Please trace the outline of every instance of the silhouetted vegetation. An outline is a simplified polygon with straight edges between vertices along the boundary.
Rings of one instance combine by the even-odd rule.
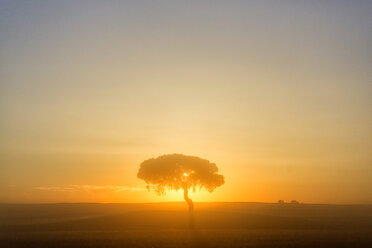
[[[165,194],[166,189],[179,191],[181,188],[184,192],[184,198],[189,207],[189,226],[192,230],[194,227],[194,208],[193,201],[188,197],[188,192],[191,188],[194,192],[197,188],[201,189],[204,188],[211,192],[217,187],[224,184],[224,177],[218,174],[218,169],[216,164],[210,162],[210,161],[193,156],[188,156],[180,154],[171,154],[167,155],[164,155],[157,158],[148,159],[141,163],[137,176],[141,179],[145,180],[148,190],[153,189],[160,194]]]

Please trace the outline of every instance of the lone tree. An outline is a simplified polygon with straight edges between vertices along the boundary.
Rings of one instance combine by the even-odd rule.
[[[217,165],[206,160],[198,157],[179,154],[169,154],[143,161],[140,166],[137,177],[144,180],[146,182],[147,186],[146,186],[149,191],[152,189],[161,195],[165,194],[165,190],[175,190],[177,191],[181,189],[184,191],[184,198],[188,205],[190,214],[189,223],[190,228],[194,229],[193,201],[188,196],[188,191],[204,188],[210,192],[212,192],[215,188],[224,184],[224,176],[217,173],[218,171]]]

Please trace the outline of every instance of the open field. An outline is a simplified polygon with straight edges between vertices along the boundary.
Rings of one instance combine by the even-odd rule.
[[[187,229],[187,208],[185,203],[156,203],[152,204],[0,204],[0,237],[1,247],[372,247],[372,206],[366,205],[326,205],[292,204],[236,203],[195,203],[196,230],[192,231]]]

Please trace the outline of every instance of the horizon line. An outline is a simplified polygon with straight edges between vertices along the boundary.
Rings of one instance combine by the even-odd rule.
[[[328,205],[351,206],[365,206],[372,205],[372,203],[317,203],[301,202],[293,203],[289,201],[281,203],[277,202],[269,202],[247,201],[215,201],[211,202],[203,201],[194,201],[194,203],[213,204],[239,203],[242,204],[265,204],[288,205]],[[0,202],[0,205],[45,205],[68,204],[108,204],[113,204],[111,205],[118,204],[158,204],[181,203],[185,203],[185,201],[161,201],[159,202]]]

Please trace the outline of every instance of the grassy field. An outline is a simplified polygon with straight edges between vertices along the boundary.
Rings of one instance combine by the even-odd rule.
[[[238,203],[195,203],[196,230],[187,230],[187,208],[185,203],[155,203],[152,204],[0,204],[0,247],[372,247],[372,206],[289,204]]]

